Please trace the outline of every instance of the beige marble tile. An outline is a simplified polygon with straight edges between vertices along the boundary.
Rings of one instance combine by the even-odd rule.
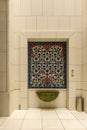
[[[20,16],[18,17],[14,17],[14,32],[26,32],[26,17],[25,16],[21,17]]]
[[[58,120],[52,120],[48,119],[50,120],[43,120],[42,125],[43,123],[43,129],[48,128],[48,129],[51,128],[49,129],[53,128],[56,129],[54,128],[61,129],[62,128],[63,130],[63,127],[60,121]]]
[[[69,15],[70,16],[75,15],[75,0],[66,0],[68,1],[65,0],[64,3],[64,13],[65,15]]]
[[[14,1],[13,2],[13,12],[15,16],[20,15],[21,9],[21,0],[16,0]]]
[[[45,16],[38,16],[37,19],[37,30],[38,32],[47,31],[47,17]]]
[[[27,17],[27,32],[30,32],[28,31],[32,32],[36,32],[36,16],[29,16],[31,17]]]
[[[54,16],[56,17],[52,16],[49,16],[51,17],[48,17],[48,31],[54,31],[58,30],[58,17]]]
[[[32,15],[37,15],[35,16],[40,15],[41,17],[42,13],[42,0],[32,0]]]
[[[59,30],[62,31],[66,31],[64,30],[69,31],[70,29],[70,17],[66,16],[60,16],[59,19]]]
[[[43,3],[43,15],[50,16],[54,15],[53,14],[53,0],[44,0]]]
[[[59,118],[59,119],[63,120],[64,119],[68,119],[66,120],[70,119],[69,120],[73,119],[77,119],[70,113],[65,112],[67,113],[60,112],[62,113],[57,113]]]
[[[22,127],[22,129],[41,129],[41,120],[24,120]]]
[[[54,15],[55,15],[59,16],[64,15],[64,0],[59,1],[61,0],[55,0],[53,1],[54,3],[53,2],[54,8]]]
[[[22,15],[25,16],[23,15],[27,16],[31,15],[31,6],[32,8],[31,4],[31,0],[21,0],[20,6],[21,10],[21,15]]]
[[[75,5],[76,3],[75,7],[76,5],[76,15],[82,15],[82,2],[84,1],[80,0],[75,0]]]
[[[66,130],[72,130],[70,129],[75,130],[86,130],[82,124],[77,120],[61,120],[62,123],[65,129]]]
[[[7,129],[14,129],[12,128],[16,129],[19,129],[21,127],[22,121],[23,120],[17,120],[9,119],[5,122],[4,123],[2,126],[2,128]]]
[[[75,16],[71,17],[71,30],[76,31],[81,31],[82,29],[82,21],[81,16]]]

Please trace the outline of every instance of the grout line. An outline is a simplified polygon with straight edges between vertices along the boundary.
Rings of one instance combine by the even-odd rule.
[[[0,125],[1,128],[2,126],[8,119],[8,118],[4,120],[3,120],[1,124]],[[1,119],[0,118],[0,120],[1,120]]]
[[[22,119],[22,122],[20,127],[19,130],[21,130],[23,125],[24,119]]]
[[[78,118],[70,111],[73,116],[78,120]]]
[[[42,108],[41,111],[41,122],[42,130],[43,130],[43,123],[42,112]]]
[[[60,119],[57,112],[56,109],[53,110],[56,114],[57,115],[58,119],[56,119],[57,120],[60,121],[60,122],[64,130],[66,130],[66,128],[64,126],[62,122],[62,120],[67,120],[68,121],[68,119]],[[86,126],[81,122],[81,119],[80,119],[77,117],[74,114],[73,112],[69,110],[69,111],[75,118],[83,126],[85,130],[86,129]],[[23,123],[25,121],[25,118],[27,114],[27,110],[25,111],[25,114],[24,116],[23,119],[21,119],[22,120],[22,122],[20,127],[19,130],[21,130],[22,129]],[[42,109],[40,109],[41,110],[41,130],[43,130],[43,117],[42,117]],[[9,117],[7,119],[3,121],[0,127],[0,129],[4,123],[7,122],[7,120],[9,120]],[[20,111],[20,110],[19,111]],[[54,119],[55,120],[55,119]]]
[[[86,128],[82,123],[78,117],[76,117],[69,109],[69,112],[76,118],[72,120],[76,120],[85,128]],[[65,130],[65,129],[61,120],[63,119],[61,119],[59,118],[60,121],[64,129]],[[68,120],[69,119],[65,119],[63,120]],[[58,114],[57,115],[58,117]]]
[[[56,111],[55,111],[59,121],[60,121],[61,124],[64,130],[65,130],[64,125],[63,124]]]
[[[82,120],[77,117],[70,111],[72,114],[77,120],[77,122],[78,120],[80,124],[85,128],[86,128],[82,123],[80,120]],[[78,111],[77,110],[77,112],[78,112]]]
[[[21,126],[20,126],[19,130],[21,130],[23,125],[24,120],[25,122],[25,117],[27,113],[27,109],[24,116],[24,118],[22,120]],[[20,110],[19,109],[19,111],[20,111]]]

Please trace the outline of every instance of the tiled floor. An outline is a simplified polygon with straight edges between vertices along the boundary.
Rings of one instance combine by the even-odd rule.
[[[0,130],[87,130],[87,114],[83,112],[71,111],[67,110],[69,109],[64,108],[48,109],[43,109],[31,108],[28,110],[17,110],[13,113],[12,114],[10,117],[0,117]]]

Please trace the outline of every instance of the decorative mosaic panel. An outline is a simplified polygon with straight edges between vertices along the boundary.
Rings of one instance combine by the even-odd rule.
[[[33,42],[28,42],[28,88],[66,88],[66,42],[60,42],[50,41],[52,42],[44,41],[46,42],[42,41],[35,42],[31,41]]]

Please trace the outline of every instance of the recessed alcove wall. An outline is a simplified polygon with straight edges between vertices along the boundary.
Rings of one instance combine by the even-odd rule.
[[[26,84],[26,82],[20,82],[20,71],[21,67],[20,62],[20,52],[19,54],[20,46],[20,35],[29,35],[24,37],[31,38],[33,33],[33,37],[38,37],[38,32],[40,38],[46,38],[44,37],[50,38],[50,37],[55,38],[53,37],[60,38],[69,38],[69,71],[68,71],[70,76],[71,74],[71,69],[75,67],[75,77],[71,78],[72,77],[68,78],[69,80],[69,85],[68,86],[72,89],[69,91],[68,98],[69,102],[71,102],[70,106],[72,106],[73,102],[75,98],[77,96],[81,96],[81,94],[84,98],[85,104],[85,111],[87,111],[87,78],[86,80],[87,74],[87,54],[86,56],[87,48],[87,0],[33,0],[0,0],[0,30],[0,57],[1,61],[0,64],[1,70],[0,75],[0,102],[1,106],[0,109],[0,113],[3,115],[7,115],[16,109],[19,109],[19,104],[22,104],[22,108],[27,108],[26,98],[27,92],[25,88]],[[8,31],[8,40],[6,39],[6,35],[7,31]],[[24,88],[20,91],[20,86]],[[26,52],[21,49],[22,53],[23,53]],[[76,96],[75,96],[71,96],[73,95],[74,92]],[[2,71],[2,67],[4,67],[3,72]],[[49,32],[51,32],[50,36],[49,36]],[[75,86],[75,89],[73,89],[73,86]],[[8,20],[5,19],[8,17]],[[2,56],[3,58],[3,63],[2,60]],[[9,29],[7,30],[3,30],[5,29]],[[30,34],[26,34],[26,32],[28,33]],[[34,33],[37,32],[37,34]],[[73,109],[73,107],[70,108]],[[7,9],[6,7],[7,4]],[[6,22],[6,27],[5,25]],[[24,32],[23,34],[21,33]]]
[[[67,65],[69,70],[68,69],[69,74],[67,73],[68,77],[69,75],[69,80],[68,85],[70,89],[69,90],[65,96],[67,95],[68,97],[66,102],[70,109],[74,109],[72,105],[73,103],[75,106],[75,100],[76,96],[81,96],[82,84],[82,69],[81,71],[82,63],[81,59],[82,53],[82,19],[83,14],[82,9],[82,5],[84,1],[85,0],[33,0],[9,0],[8,4],[9,16],[8,20],[9,30],[9,34],[8,39],[9,43],[8,48],[9,52],[8,53],[9,57],[8,58],[8,71],[9,77],[8,81],[9,81],[8,85],[9,89],[9,105],[10,113],[14,110],[19,108],[19,104],[22,104],[22,109],[25,108],[29,107],[29,96],[27,99],[28,94],[27,96],[28,91],[27,88],[27,84],[28,83],[23,80],[26,76],[26,75],[21,74],[24,73],[26,67],[22,67],[27,65],[22,65],[24,59],[25,63],[27,62],[25,58],[27,50],[26,47],[24,50],[24,46],[27,42],[28,38],[68,38],[69,40],[69,51],[68,60],[69,64]],[[71,78],[71,69],[75,70],[75,76]],[[21,59],[19,51],[21,51],[22,55],[22,61]],[[21,82],[21,77],[22,79],[23,82]],[[20,90],[21,86],[23,89]],[[65,90],[62,92],[66,93]],[[21,37],[20,39],[20,35],[22,35]]]
[[[68,32],[30,32],[28,33],[22,33],[20,37],[20,55],[19,53],[20,61],[20,87],[21,95],[20,93],[21,107],[23,109],[25,109],[29,107],[66,107],[70,109],[75,109],[76,91],[76,86],[78,78],[77,79],[78,74],[77,67],[78,69],[77,62],[77,49],[75,43],[74,44],[75,40],[77,41],[78,40],[73,38],[78,38],[79,34],[74,32],[66,33]],[[69,42],[67,44],[67,77],[67,89],[59,89],[60,93],[58,97],[55,101],[52,102],[47,104],[42,101],[39,100],[36,95],[36,89],[28,89],[28,43],[29,39],[42,39],[40,38],[44,39],[48,38],[58,39],[68,39]],[[74,70],[74,75],[72,78],[71,71]],[[80,67],[79,69],[81,69]]]

